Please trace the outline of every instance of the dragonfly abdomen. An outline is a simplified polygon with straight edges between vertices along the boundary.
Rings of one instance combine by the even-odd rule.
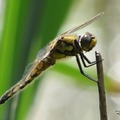
[[[41,72],[45,70],[52,65],[55,64],[55,60],[48,56],[47,57],[40,61],[37,61],[37,63],[35,67],[32,68],[34,69],[31,69],[31,71],[28,75],[24,77],[14,86],[3,95],[0,99],[0,104],[2,104],[14,95],[24,88],[30,83],[37,77],[41,74]],[[34,64],[32,65],[34,66]]]

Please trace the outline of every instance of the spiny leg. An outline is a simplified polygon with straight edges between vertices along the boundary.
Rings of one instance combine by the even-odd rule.
[[[80,56],[76,55],[76,60],[78,64],[79,68],[79,69],[81,73],[82,74],[86,77],[95,82],[97,82],[97,80],[96,80],[90,76],[85,73],[82,68],[79,57]]]
[[[84,54],[83,52],[79,52],[81,53],[79,54],[83,63],[84,67],[88,67],[92,66],[96,64],[96,61],[91,62]],[[89,64],[91,65],[86,65],[85,61]]]
[[[92,62],[85,56],[82,50],[82,49],[79,44],[77,40],[75,40],[74,43],[77,49],[82,51],[79,53],[79,54],[83,63],[84,67],[89,67],[96,64],[96,61]],[[89,63],[87,64],[91,64],[90,65],[86,65],[85,60]],[[78,58],[79,58],[79,57],[78,56]]]

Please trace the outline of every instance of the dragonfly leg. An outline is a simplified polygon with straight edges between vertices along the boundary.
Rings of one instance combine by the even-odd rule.
[[[80,56],[76,55],[76,60],[80,71],[82,75],[83,75],[91,80],[95,82],[97,82],[97,80],[96,80],[90,76],[85,73],[82,68],[79,57]]]
[[[83,63],[84,67],[88,67],[92,66],[96,64],[96,61],[91,62],[84,54],[82,51],[82,49],[79,45],[78,41],[76,40],[75,39],[74,43],[77,49],[81,50],[81,52],[79,54]],[[86,65],[85,61],[89,64],[91,65]]]
[[[84,67],[88,67],[92,66],[96,64],[96,61],[91,62],[84,54],[82,51],[80,54],[79,54],[83,63]],[[86,65],[85,61],[89,64],[91,65]]]

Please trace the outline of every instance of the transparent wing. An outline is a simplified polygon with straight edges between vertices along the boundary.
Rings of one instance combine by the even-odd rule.
[[[54,47],[55,46],[58,39],[57,36],[55,39],[51,41],[51,42],[38,52],[36,59],[39,60],[45,58],[50,52]]]
[[[28,65],[27,66],[25,69],[24,73],[22,78],[23,78],[29,75],[34,68],[39,64],[39,60],[40,61],[49,55],[50,51],[53,49],[55,42],[55,41],[58,39],[54,40],[51,42],[49,44],[39,51],[37,55],[35,60],[31,63]]]
[[[23,78],[27,76],[31,71],[32,67],[33,69],[33,64],[35,67],[34,62],[33,62],[28,65],[27,66],[25,69],[24,73],[22,77]]]
[[[89,20],[82,24],[71,29],[61,34],[61,35],[65,34],[69,34],[79,30],[85,27],[93,22],[99,18],[105,13],[103,12],[102,12],[98,14]]]

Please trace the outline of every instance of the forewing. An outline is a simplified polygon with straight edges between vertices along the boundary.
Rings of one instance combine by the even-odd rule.
[[[61,34],[61,35],[65,34],[69,34],[77,31],[85,27],[93,22],[99,18],[105,13],[103,12],[102,12],[98,14],[89,20],[82,24],[71,29]]]

